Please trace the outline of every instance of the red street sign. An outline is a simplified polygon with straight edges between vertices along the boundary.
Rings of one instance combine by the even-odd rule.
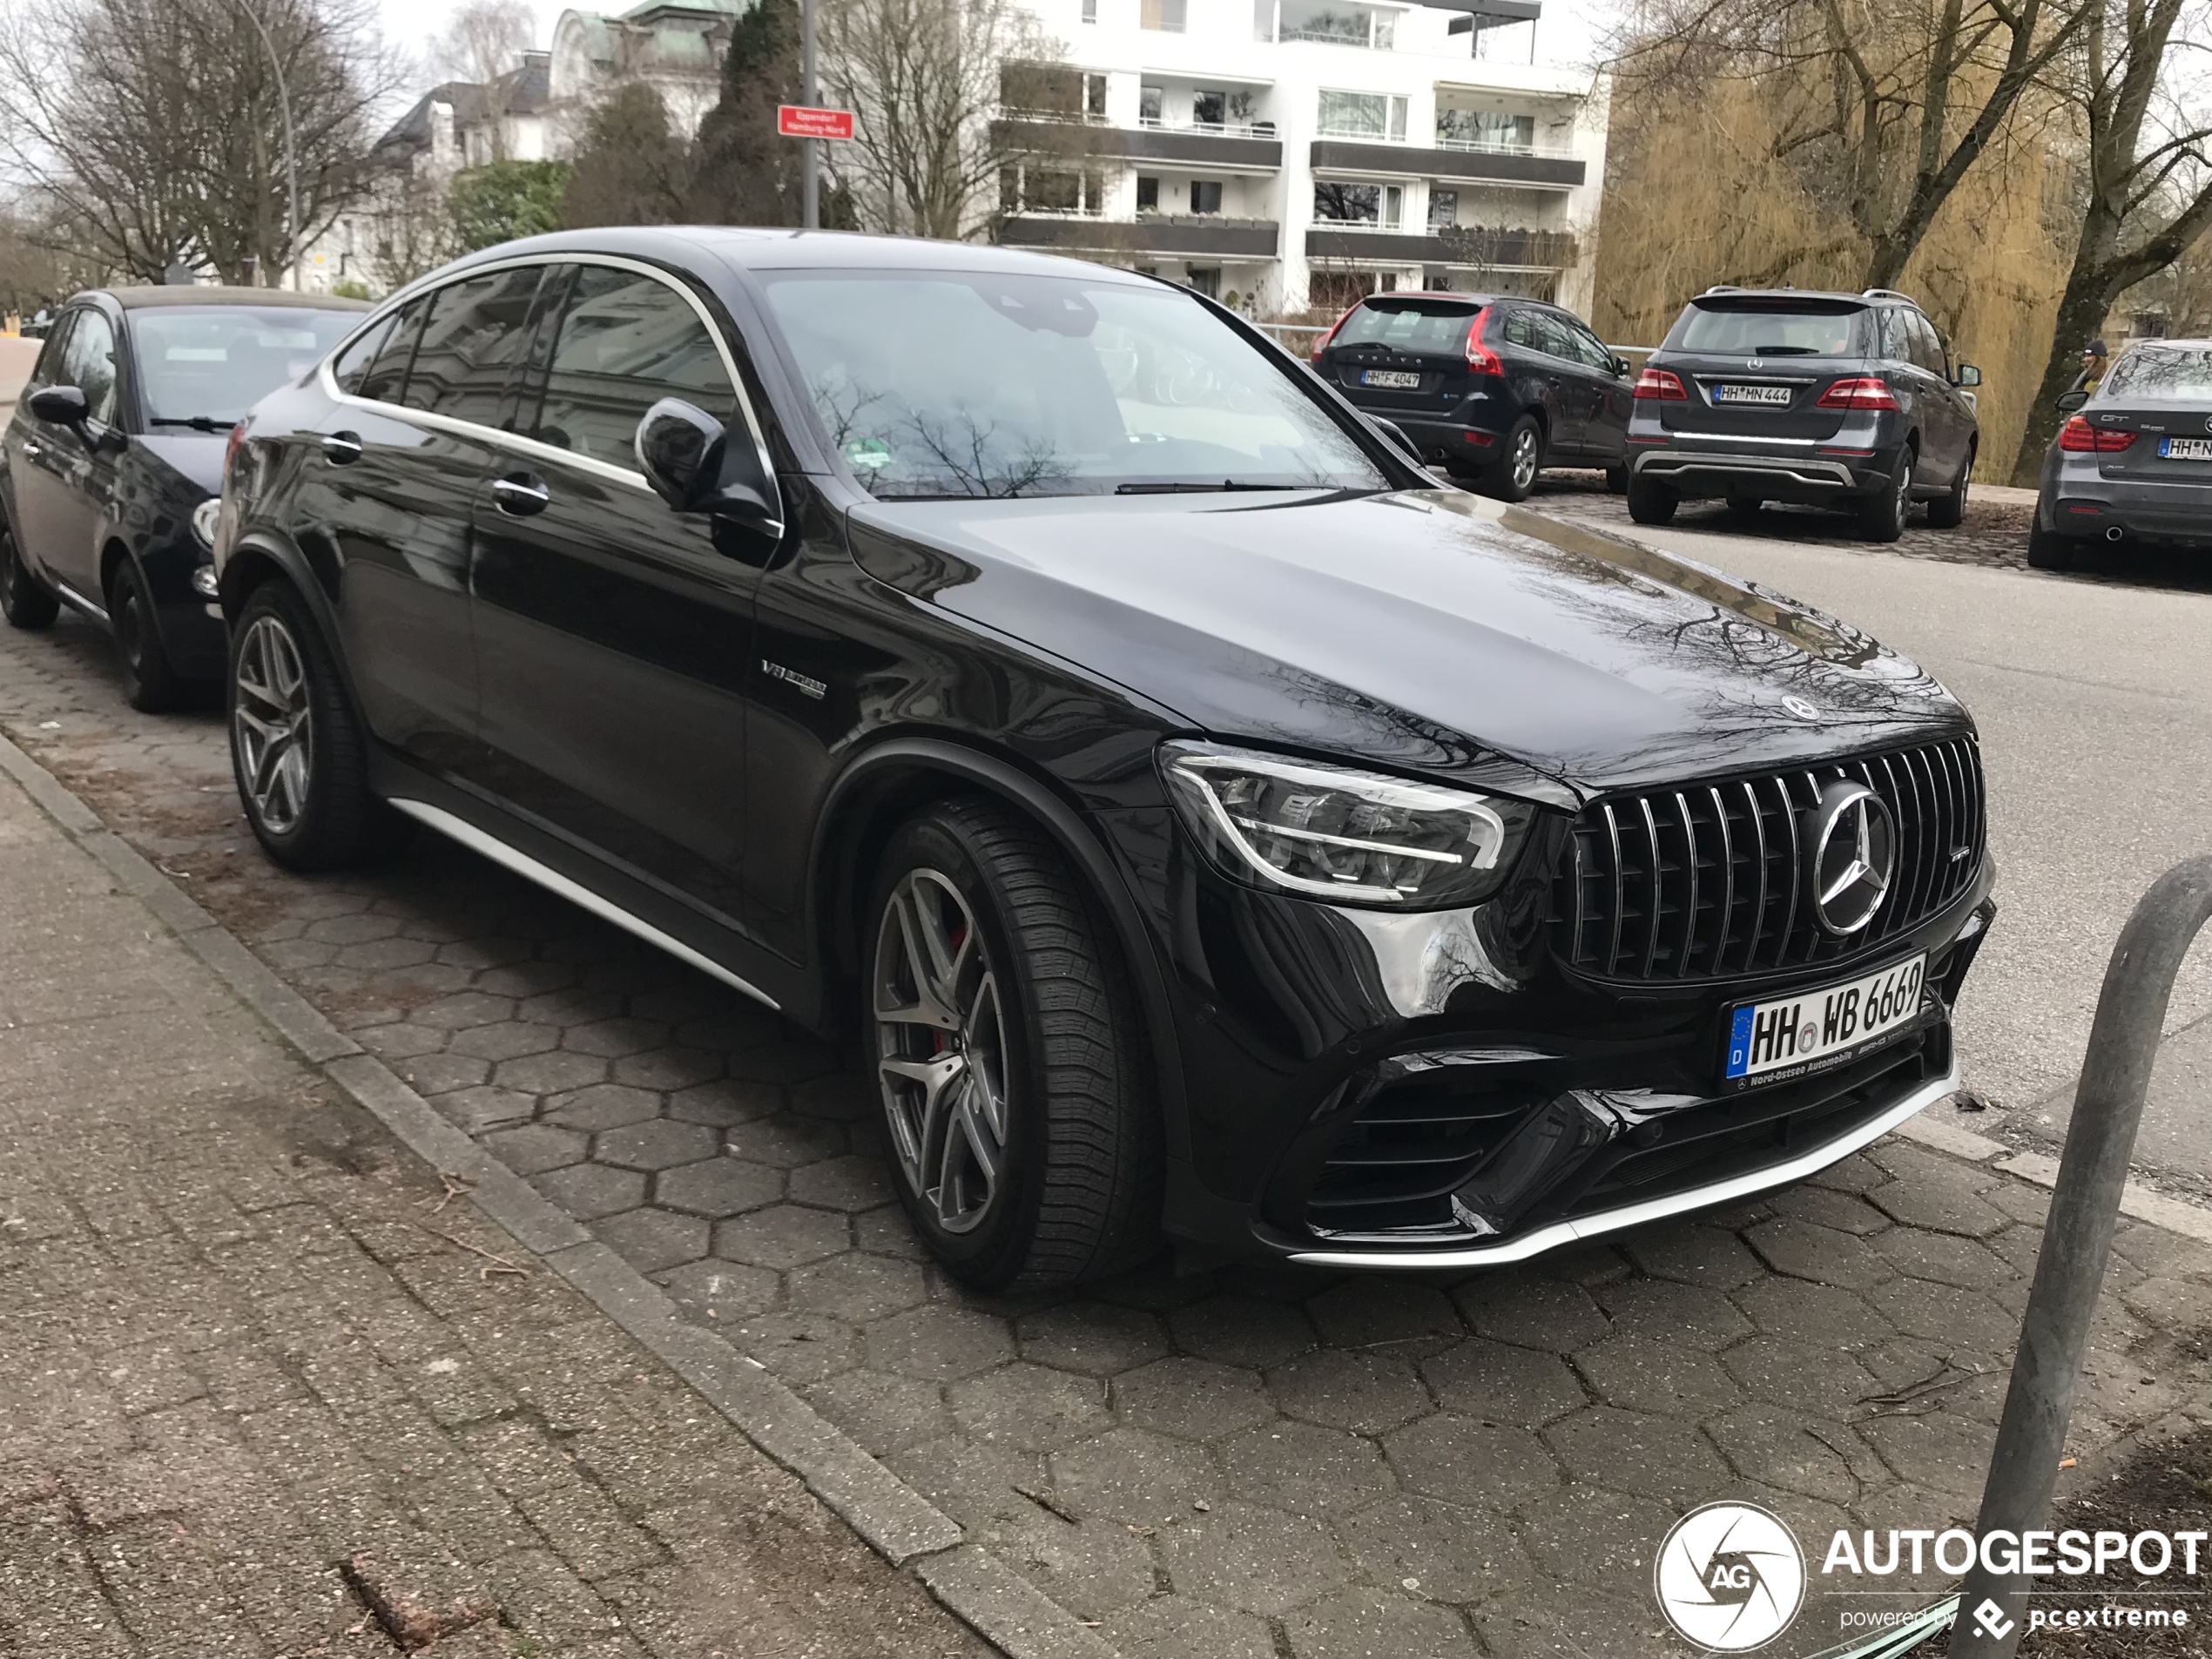
[[[779,105],[779,132],[781,136],[807,138],[851,140],[854,133],[853,111],[810,106]]]

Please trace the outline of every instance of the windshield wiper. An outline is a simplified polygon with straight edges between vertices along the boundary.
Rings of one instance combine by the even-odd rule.
[[[1273,483],[1225,480],[1219,482],[1177,481],[1125,482],[1116,487],[1115,494],[1121,496],[1254,491],[1285,491],[1330,488],[1323,484]]]
[[[239,423],[235,421],[206,415],[195,415],[182,417],[156,415],[150,418],[149,424],[156,426],[180,426],[207,433],[227,431]]]

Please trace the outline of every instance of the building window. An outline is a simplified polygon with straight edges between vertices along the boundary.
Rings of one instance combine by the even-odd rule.
[[[1098,19],[1098,10],[1097,0],[1082,0],[1081,20],[1083,24],[1096,24]]]
[[[1186,0],[1140,0],[1140,27],[1145,30],[1165,32],[1184,32],[1185,29]]]
[[[1453,226],[1457,222],[1458,195],[1456,191],[1431,188],[1428,199],[1427,222],[1432,230]]]
[[[1228,97],[1219,89],[1199,89],[1193,94],[1193,126],[1219,129],[1226,125]]]
[[[1188,287],[1208,298],[1218,299],[1221,293],[1221,271],[1219,267],[1186,266],[1185,282]]]
[[[1331,180],[1315,180],[1313,217],[1319,223],[1373,226],[1379,222],[1381,210],[1381,187],[1374,184]]]
[[[1437,112],[1437,139],[1440,147],[1492,152],[1531,153],[1534,146],[1534,117],[1440,106]]]
[[[1403,219],[1404,190],[1402,186],[1391,185],[1384,186],[1382,193],[1382,225],[1384,228],[1393,230],[1399,228]]]
[[[1136,206],[1140,213],[1158,212],[1160,204],[1160,180],[1157,176],[1139,175],[1136,181]]]
[[[1318,129],[1321,137],[1405,141],[1407,132],[1408,100],[1406,97],[1323,89],[1319,93]]]
[[[1163,89],[1158,85],[1146,84],[1140,87],[1139,119],[1141,125],[1157,127],[1163,124]]]
[[[1222,211],[1224,185],[1219,180],[1193,180],[1190,184],[1190,211],[1195,214],[1218,215]]]

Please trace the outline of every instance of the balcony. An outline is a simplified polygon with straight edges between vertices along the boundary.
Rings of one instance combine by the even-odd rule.
[[[1217,215],[1143,215],[1132,219],[1111,219],[1090,216],[1020,213],[1001,220],[998,239],[1004,245],[1069,253],[1204,259],[1274,259],[1279,252],[1280,227],[1278,221],[1227,218]]]
[[[1339,221],[1314,220],[1307,230],[1305,251],[1309,260],[1366,265],[1379,263],[1553,272],[1573,266],[1579,256],[1578,240],[1572,232],[1511,227],[1447,226],[1422,232]]]
[[[1270,122],[1228,123],[1172,126],[1147,125],[1132,129],[1032,112],[1006,111],[994,125],[1000,142],[1023,153],[1194,165],[1240,173],[1273,172],[1282,166],[1283,147]]]
[[[1352,172],[1486,182],[1544,189],[1567,189],[1581,186],[1587,179],[1587,163],[1568,154],[1453,146],[1425,147],[1361,139],[1321,138],[1311,144],[1311,165],[1317,172]]]

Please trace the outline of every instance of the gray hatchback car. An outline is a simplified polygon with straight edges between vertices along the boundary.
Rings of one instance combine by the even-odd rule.
[[[2031,565],[2044,570],[2083,569],[2099,563],[2106,550],[2133,543],[2212,547],[2212,340],[2140,341],[2124,349],[2093,393],[2068,392],[2059,401],[2067,416],[2046,454],[2027,556]]]

